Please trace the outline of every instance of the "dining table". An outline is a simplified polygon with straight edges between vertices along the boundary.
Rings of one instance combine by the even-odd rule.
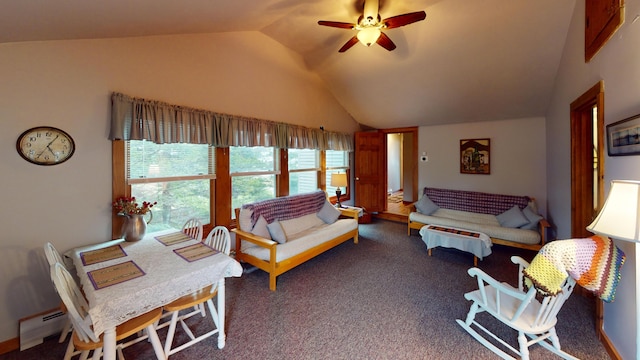
[[[81,286],[89,305],[88,312],[93,324],[93,329],[97,336],[103,335],[104,360],[114,360],[116,356],[116,326],[129,320],[210,285],[217,284],[218,348],[222,349],[225,345],[225,277],[241,277],[243,270],[241,264],[230,256],[211,248],[196,240],[186,237],[177,228],[148,233],[139,241],[129,242],[119,239],[72,249],[66,254],[73,260]]]

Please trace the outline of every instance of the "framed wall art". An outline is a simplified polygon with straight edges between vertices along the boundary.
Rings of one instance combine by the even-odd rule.
[[[490,174],[490,139],[486,138],[484,139],[464,139],[460,140],[460,173],[467,174]]]
[[[612,123],[606,126],[607,142],[608,155],[611,156],[636,155],[640,154],[640,114]]]

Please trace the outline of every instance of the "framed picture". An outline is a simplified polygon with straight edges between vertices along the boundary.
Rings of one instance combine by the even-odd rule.
[[[624,119],[606,126],[608,155],[611,156],[636,155],[640,154],[640,114]]]
[[[490,139],[486,138],[484,139],[466,139],[460,140],[460,173],[469,174],[490,174]]]

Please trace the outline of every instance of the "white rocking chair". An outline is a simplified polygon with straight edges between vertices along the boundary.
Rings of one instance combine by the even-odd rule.
[[[506,348],[523,359],[529,359],[529,352],[528,347],[537,343],[565,359],[577,359],[561,350],[560,344],[555,330],[556,316],[564,303],[570,295],[575,285],[575,281],[569,276],[562,285],[562,291],[554,296],[546,296],[541,303],[536,298],[536,289],[532,286],[526,293],[523,287],[523,269],[529,266],[528,262],[517,256],[513,256],[510,261],[519,265],[518,288],[497,281],[478,268],[469,268],[468,273],[473,277],[477,277],[479,289],[465,294],[465,298],[473,302],[467,316],[466,321],[456,320],[464,329],[483,345],[504,359],[515,359],[477,332],[475,328],[481,330]],[[485,311],[494,317],[518,332],[518,350],[481,325],[475,319],[476,314]]]

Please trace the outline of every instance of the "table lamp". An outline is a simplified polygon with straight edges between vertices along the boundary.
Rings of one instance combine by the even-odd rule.
[[[612,180],[610,191],[602,209],[596,218],[586,229],[594,233],[621,240],[635,242],[640,242],[640,181],[616,180]]]
[[[332,173],[331,176],[331,180],[330,185],[337,188],[336,189],[337,202],[336,204],[338,208],[342,207],[340,203],[341,190],[340,187],[346,187],[348,184],[347,178],[347,174],[343,173]]]

